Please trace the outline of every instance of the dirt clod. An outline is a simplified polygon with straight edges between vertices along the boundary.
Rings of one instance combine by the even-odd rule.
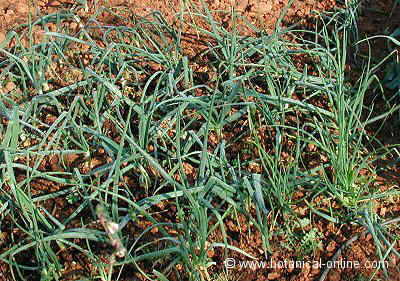
[[[271,272],[273,273],[269,273],[267,277],[269,281],[270,280],[276,280],[281,276],[280,273],[276,272]]]
[[[10,81],[11,82],[7,82],[5,86],[5,89],[8,91],[6,92],[10,92],[12,91],[16,88],[16,84],[14,82]]]
[[[333,270],[329,273],[328,280],[331,281],[341,281],[341,274],[337,271]]]

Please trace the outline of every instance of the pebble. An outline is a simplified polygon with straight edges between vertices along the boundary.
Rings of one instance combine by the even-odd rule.
[[[69,26],[72,30],[76,30],[78,26],[78,23],[74,22],[71,22],[69,25]]]
[[[329,252],[333,252],[336,248],[336,243],[335,241],[331,241],[326,248],[327,251]]]
[[[312,152],[316,151],[316,146],[314,144],[310,143],[308,144],[307,145],[308,151]]]
[[[271,272],[273,273],[269,273],[268,276],[268,280],[275,280],[279,278],[281,276],[280,273],[276,272]]]
[[[330,281],[340,281],[341,279],[341,274],[339,272],[335,271],[330,271],[328,279]]]
[[[13,91],[16,87],[15,83],[11,81],[9,82],[7,82],[5,86],[5,89],[8,91],[6,92],[10,92]]]
[[[62,4],[58,1],[56,0],[52,1],[49,1],[47,5],[51,7],[58,7]]]

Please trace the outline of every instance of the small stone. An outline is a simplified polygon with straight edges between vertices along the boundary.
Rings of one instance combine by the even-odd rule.
[[[214,249],[211,249],[207,251],[207,255],[210,259],[211,258],[215,256],[215,252]]]
[[[72,30],[76,30],[78,26],[78,23],[74,22],[71,22],[69,25],[69,26]]]
[[[66,165],[71,166],[75,165],[78,161],[79,163],[79,159],[83,157],[82,156],[81,154],[76,154],[72,153],[70,154],[65,154],[64,156],[64,160],[66,163]]]
[[[390,257],[390,261],[392,265],[397,265],[398,259],[395,255],[393,255]]]
[[[107,222],[105,226],[106,229],[108,233],[110,233],[112,235],[116,233],[119,229],[119,225],[117,223],[113,222]]]
[[[312,152],[316,150],[316,146],[314,144],[310,143],[307,145],[308,151]]]
[[[90,48],[90,46],[86,44],[83,44],[79,46],[79,47],[82,53],[83,52],[88,52]]]
[[[320,158],[325,164],[328,160],[328,159],[325,155],[321,154],[320,157]]]
[[[43,0],[41,0],[37,2],[37,5],[40,7],[45,7],[46,6],[46,2]]]
[[[54,1],[49,1],[47,5],[47,6],[54,7],[58,7],[62,4],[58,1],[56,0],[52,0]]]
[[[341,279],[341,274],[339,272],[335,271],[331,271],[328,278],[329,281],[340,281]]]
[[[50,90],[50,87],[48,83],[43,83],[42,86],[43,91],[47,92],[48,91]]]
[[[329,252],[333,252],[336,248],[336,243],[335,241],[331,241],[326,248],[327,251]]]
[[[8,91],[6,92],[10,92],[13,91],[16,87],[15,83],[11,81],[9,82],[7,82],[5,86],[5,89]]]
[[[52,23],[48,23],[47,26],[50,32],[55,32],[57,28],[56,24]]]
[[[271,272],[273,273],[269,273],[268,276],[268,280],[275,280],[279,278],[281,276],[280,273],[276,272]]]
[[[57,119],[57,117],[53,115],[49,114],[48,114],[45,119],[45,123],[49,124],[53,124]]]

